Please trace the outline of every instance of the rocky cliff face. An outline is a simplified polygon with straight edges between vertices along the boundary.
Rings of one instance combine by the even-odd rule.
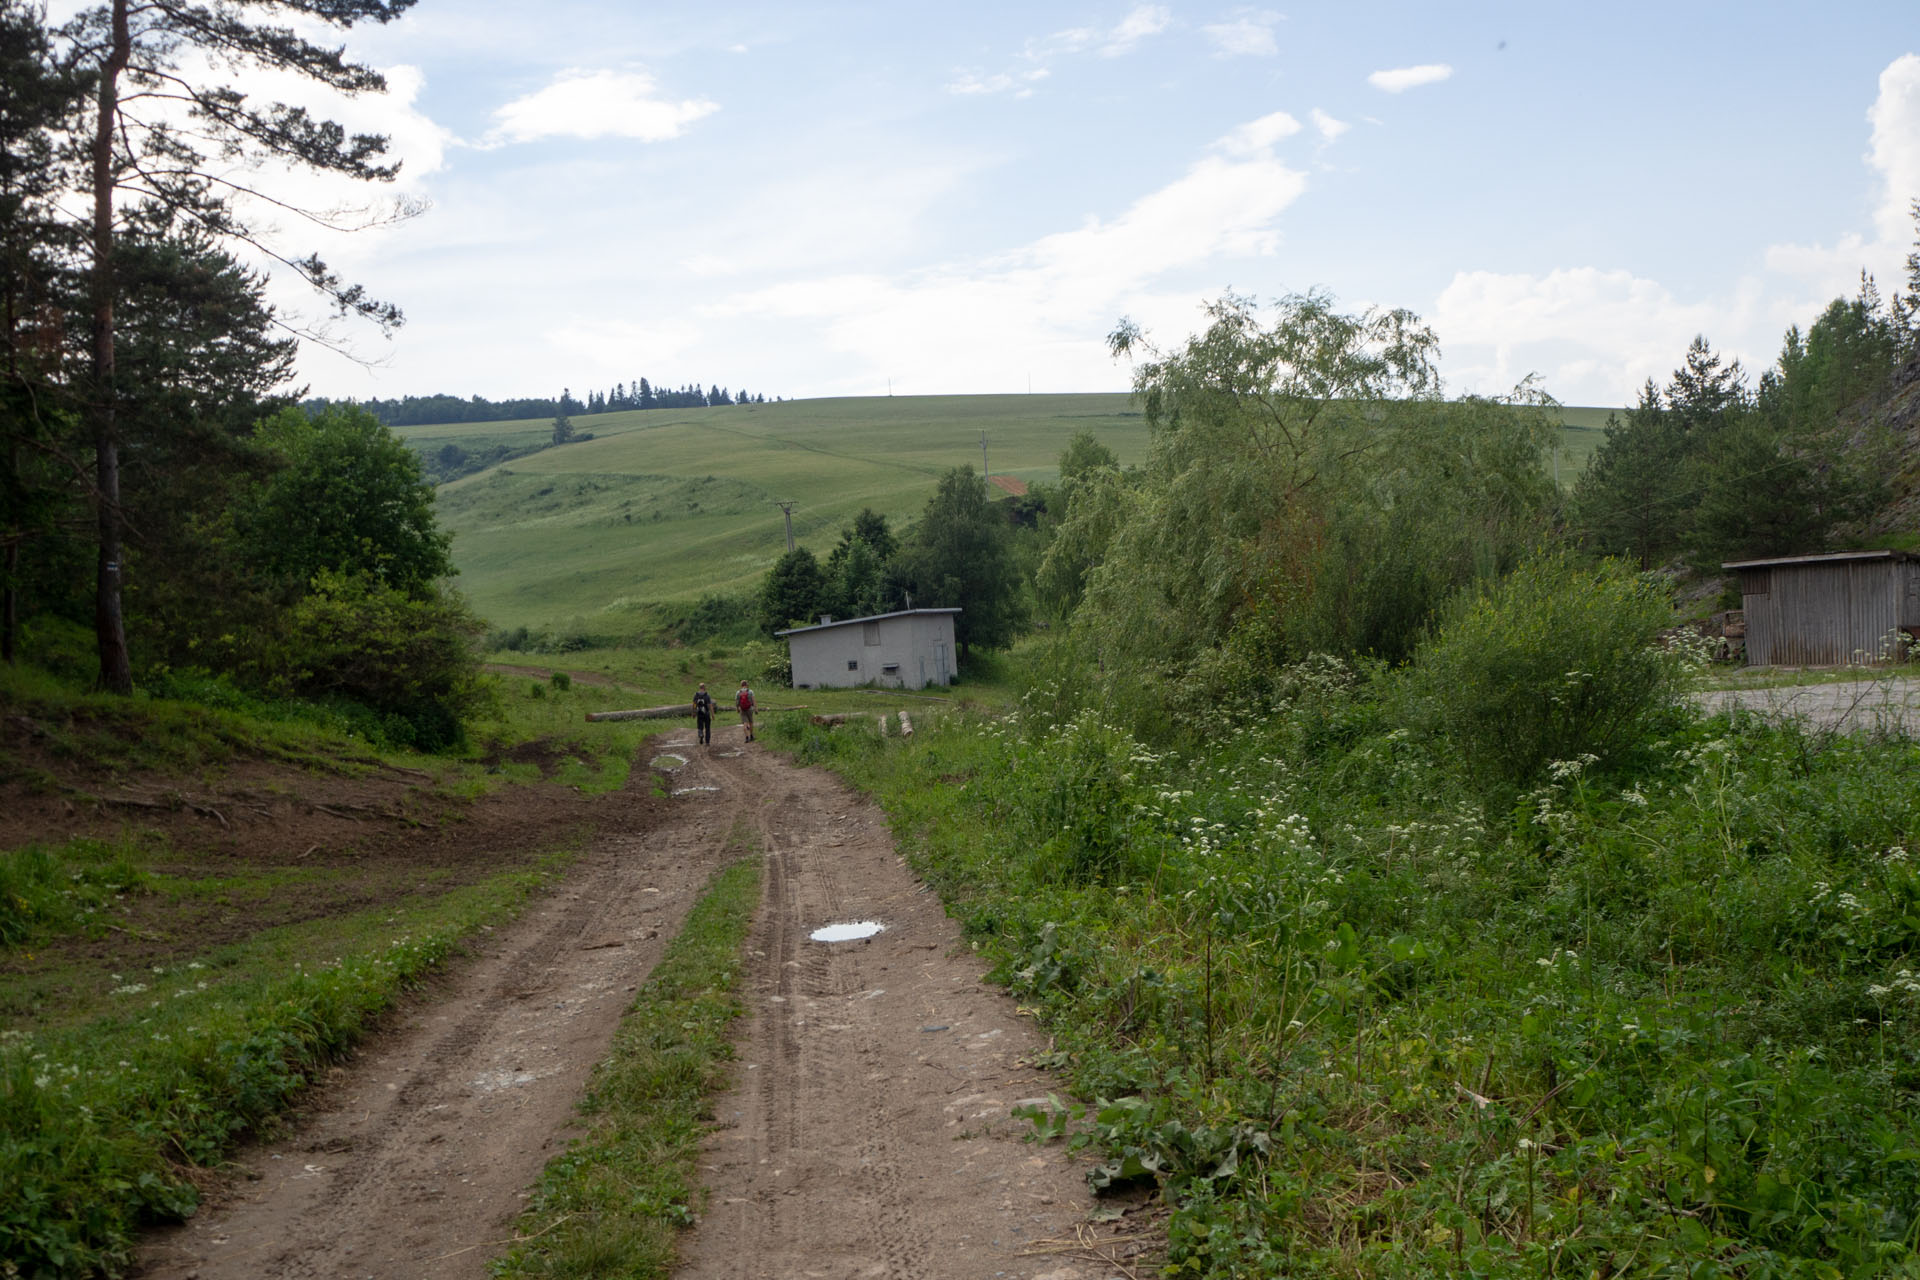
[[[1869,521],[1865,531],[1870,541],[1909,537],[1920,531],[1920,350],[1916,352],[1893,376],[1889,395],[1872,417],[1876,423],[1892,430],[1897,440],[1897,468],[1893,481],[1893,496],[1887,507]]]

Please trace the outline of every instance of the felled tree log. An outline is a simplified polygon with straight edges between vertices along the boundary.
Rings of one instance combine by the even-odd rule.
[[[649,708],[606,712],[588,712],[585,718],[589,722],[690,717],[695,714],[693,705],[689,703]]]

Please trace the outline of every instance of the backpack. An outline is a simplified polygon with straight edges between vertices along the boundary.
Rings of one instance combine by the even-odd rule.
[[[736,701],[739,710],[744,711],[754,708],[755,702],[751,689],[743,688],[739,691]]]

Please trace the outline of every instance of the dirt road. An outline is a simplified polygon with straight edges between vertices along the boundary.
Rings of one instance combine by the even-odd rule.
[[[1815,728],[1835,729],[1845,732],[1920,732],[1920,683],[1901,677],[1792,686],[1720,690],[1695,695],[1699,705],[1710,713],[1737,708],[1777,719],[1797,719]]]
[[[244,1175],[185,1226],[153,1237],[137,1273],[152,1280],[369,1277],[439,1280],[484,1276],[542,1163],[564,1146],[574,1103],[625,1007],[725,850],[736,819],[753,829],[765,859],[765,892],[752,943],[736,1090],[719,1100],[705,1173],[712,1201],[689,1242],[684,1274],[695,1277],[1015,1277],[1084,1280],[1130,1273],[1126,1223],[1101,1228],[1107,1244],[1074,1243],[1093,1206],[1081,1173],[1058,1149],[1027,1146],[1009,1108],[1060,1087],[1024,1061],[1045,1043],[1000,992],[985,986],[955,927],[894,851],[881,814],[822,772],[797,769],[727,729],[708,751],[685,729],[655,743],[678,801],[658,827],[602,836],[556,895],[486,940],[316,1096],[287,1141],[241,1154]],[[870,941],[829,944],[808,939],[816,927],[859,919],[885,925]]]

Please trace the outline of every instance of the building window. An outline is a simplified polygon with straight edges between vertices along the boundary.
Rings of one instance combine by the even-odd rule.
[[[881,630],[879,622],[868,622],[863,625],[863,637],[865,646],[872,647],[881,645]]]
[[[850,671],[857,671],[859,668],[859,664],[858,660],[850,659],[847,663],[847,669]]]
[[[894,663],[887,663],[883,664],[883,673],[893,674],[898,672],[900,664],[896,662]]]

